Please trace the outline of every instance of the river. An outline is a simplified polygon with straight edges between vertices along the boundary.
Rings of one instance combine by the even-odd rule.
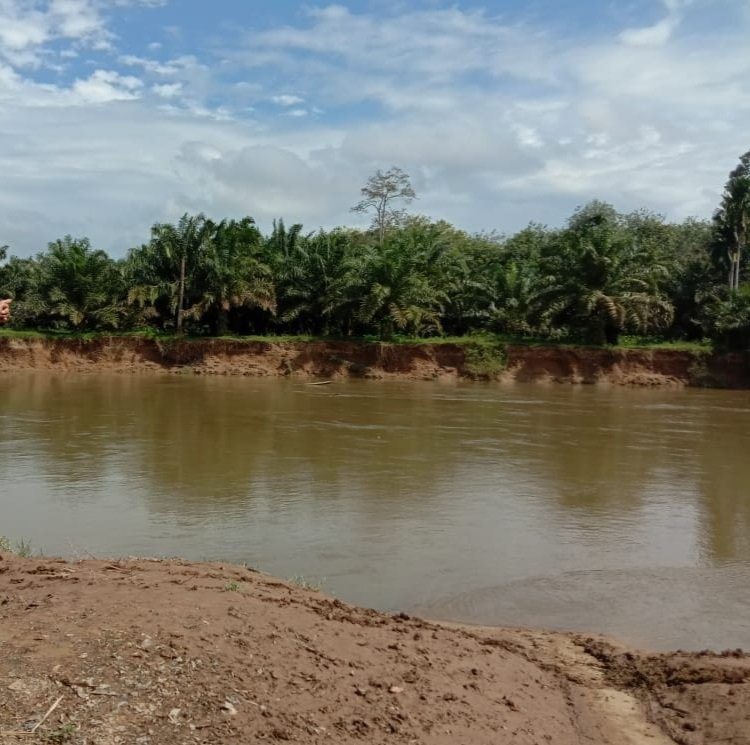
[[[32,539],[36,550],[73,557],[143,555],[242,562],[279,576],[313,584],[348,601],[387,610],[403,609],[454,621],[601,632],[650,648],[750,648],[750,398],[749,392],[522,385],[340,382],[318,387],[290,380],[180,376],[64,376],[25,374],[0,379],[0,535]]]

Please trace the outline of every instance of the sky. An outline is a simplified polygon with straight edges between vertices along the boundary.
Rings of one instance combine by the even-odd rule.
[[[177,220],[183,212],[202,212],[215,219],[252,215],[265,231],[278,216],[311,230],[367,223],[366,217],[349,212],[368,176],[395,165],[408,172],[418,197],[409,210],[474,231],[513,232],[531,221],[560,226],[576,207],[598,197],[625,211],[646,207],[674,220],[711,217],[730,169],[750,146],[750,0],[510,0],[503,2],[364,0],[337,3],[219,0],[0,0],[0,241],[18,256],[34,255],[62,235],[84,236],[116,257],[147,240],[152,223]]]

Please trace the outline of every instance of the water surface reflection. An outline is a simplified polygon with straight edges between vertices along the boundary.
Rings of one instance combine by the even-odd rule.
[[[171,555],[244,561],[280,575],[324,578],[326,588],[351,601],[383,608],[416,607],[461,620],[611,631],[652,645],[750,646],[750,631],[737,619],[750,616],[750,466],[749,395],[744,392],[602,389],[566,387],[348,383],[317,387],[291,381],[178,377],[81,377],[24,375],[0,380],[0,533],[30,537],[47,552]]]

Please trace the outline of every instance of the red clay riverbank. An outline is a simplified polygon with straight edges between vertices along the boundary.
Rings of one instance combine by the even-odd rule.
[[[603,640],[572,635],[442,625],[402,615],[389,615],[361,609],[238,566],[150,560],[68,562],[48,558],[26,559],[0,553],[0,743],[70,743],[74,745],[166,745],[244,743],[254,742],[452,744],[657,745],[750,744],[750,657],[740,654],[653,654],[621,649]]]
[[[381,379],[432,380],[480,377],[504,381],[631,385],[707,386],[729,388],[750,388],[750,353],[706,355],[685,351],[661,350],[621,350],[563,347],[507,346],[495,369],[489,372],[477,366],[466,346],[453,344],[388,344],[333,341],[294,342],[203,339],[165,342],[135,337],[103,337],[87,340],[0,337],[0,372],[35,370],[88,372],[105,371],[122,373],[163,371],[202,374],[269,376],[296,376],[314,378],[356,377]]]

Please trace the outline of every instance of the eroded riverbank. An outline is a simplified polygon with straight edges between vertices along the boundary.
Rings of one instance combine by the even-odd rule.
[[[0,372],[33,370],[63,372],[167,372],[211,375],[290,376],[331,379],[344,377],[413,380],[453,380],[463,378],[479,378],[511,381],[653,386],[658,385],[733,388],[750,388],[750,353],[707,354],[689,351],[657,349],[603,349],[556,346],[547,347],[508,345],[493,355],[472,353],[471,346],[459,344],[393,344],[335,341],[252,341],[221,339],[194,339],[163,341],[138,337],[101,337],[90,339],[27,338],[0,336]]]
[[[71,562],[0,555],[0,739],[4,744],[38,742],[172,744],[264,741],[350,743],[532,743],[624,745],[675,743],[690,745],[719,742],[741,745],[750,742],[750,658],[741,654],[650,654],[623,650],[602,640],[572,635],[444,625],[361,609],[238,566],[149,560]],[[54,712],[38,724],[56,701]]]

